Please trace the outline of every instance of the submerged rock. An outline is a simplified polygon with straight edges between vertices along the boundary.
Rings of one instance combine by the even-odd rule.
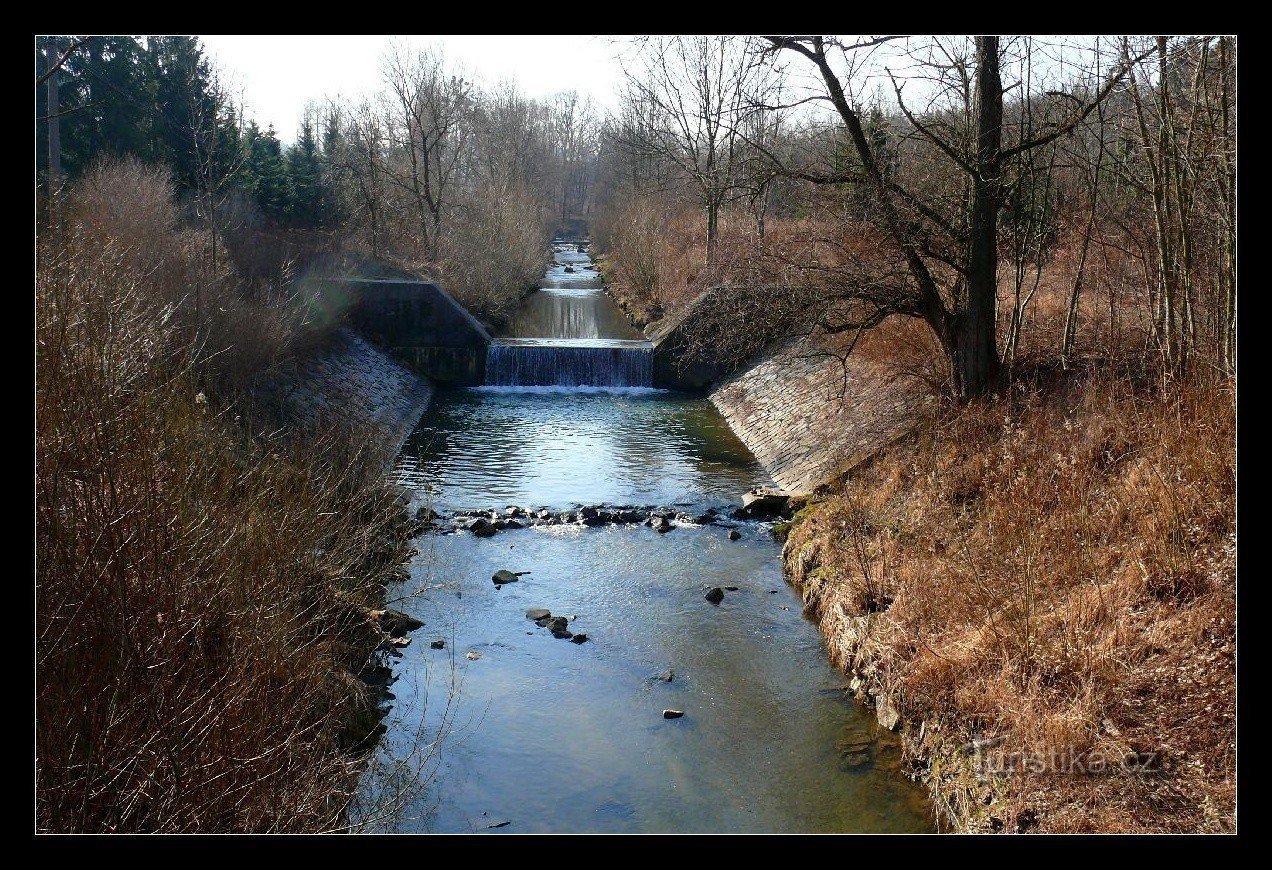
[[[656,679],[665,682],[671,682],[674,678],[674,671],[669,669],[657,675]]]
[[[706,600],[713,604],[719,604],[725,597],[724,592],[720,587],[713,587],[704,596]]]

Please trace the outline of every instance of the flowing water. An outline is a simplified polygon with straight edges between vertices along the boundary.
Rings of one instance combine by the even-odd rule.
[[[395,701],[377,763],[365,777],[367,805],[394,803],[393,811],[366,821],[370,830],[414,832],[919,832],[933,829],[924,791],[901,775],[898,744],[843,692],[844,679],[828,662],[815,626],[802,617],[798,596],[783,582],[778,546],[767,523],[727,521],[722,525],[681,524],[665,535],[643,525],[589,527],[572,524],[503,531],[488,539],[461,532],[424,536],[394,605],[426,622],[396,664]],[[571,356],[583,341],[630,353],[649,353],[600,286],[589,258],[567,242],[556,242],[554,267],[511,328],[506,347],[542,350],[545,360],[519,381],[500,368],[489,378],[505,384],[441,393],[398,460],[398,478],[434,509],[572,508],[582,504],[673,506],[689,514],[736,505],[745,489],[771,481],[705,398],[653,389],[628,359],[608,366]],[[570,617],[569,630],[589,637],[583,645],[557,638],[525,616],[531,607]],[[530,572],[504,587],[490,581],[498,569]],[[717,607],[703,598],[711,586],[735,586]],[[681,719],[663,719],[664,708],[685,711]]]

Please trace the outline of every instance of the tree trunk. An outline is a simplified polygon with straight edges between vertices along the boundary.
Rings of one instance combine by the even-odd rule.
[[[718,237],[719,202],[712,201],[707,204],[707,225],[706,258],[708,264],[715,262]]]
[[[977,41],[977,85],[975,110],[978,135],[977,172],[973,180],[965,309],[954,316],[953,330],[955,338],[953,364],[954,387],[957,395],[965,399],[981,394],[997,376],[999,368],[995,331],[997,276],[997,218],[1001,203],[1001,173],[1000,158],[1002,123],[1002,90],[996,36],[978,36]]]

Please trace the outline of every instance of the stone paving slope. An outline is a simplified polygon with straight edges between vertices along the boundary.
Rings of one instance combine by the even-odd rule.
[[[272,407],[289,424],[303,428],[318,427],[326,420],[337,418],[372,424],[384,432],[386,440],[395,452],[401,447],[430,403],[435,389],[433,385],[356,332],[344,328],[335,330],[321,352],[282,367],[255,389],[255,400]]]
[[[823,355],[809,338],[790,339],[762,355],[752,366],[722,381],[709,396],[733,429],[780,486],[792,492],[809,492],[848,470],[911,428],[919,411],[931,399],[921,388],[904,379],[891,379],[879,367],[858,357],[849,357],[847,372],[838,357]]]

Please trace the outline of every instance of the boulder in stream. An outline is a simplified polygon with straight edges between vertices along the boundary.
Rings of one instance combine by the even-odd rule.
[[[526,611],[526,618],[532,620],[544,620],[552,618],[549,610],[545,608],[531,608]]]
[[[417,630],[425,625],[422,621],[396,610],[387,609],[371,612],[372,619],[377,622],[382,630],[391,636],[398,637]]]
[[[719,603],[725,598],[724,591],[719,587],[713,587],[704,595],[705,599],[714,605]]]
[[[481,537],[489,537],[496,534],[497,528],[489,520],[482,517],[478,517],[473,519],[468,523],[467,528],[474,536]]]
[[[519,574],[525,572],[514,572],[504,569],[499,569],[492,577],[492,582],[496,585],[501,585],[518,581]]]
[[[736,529],[731,529],[728,533],[728,540],[733,541],[739,540],[742,536],[740,532]]]
[[[743,509],[751,516],[780,514],[786,509],[790,500],[790,494],[782,490],[766,487],[758,487],[747,492],[743,497]]]
[[[684,711],[672,709],[664,709],[662,713],[664,719],[674,719],[684,717]]]

